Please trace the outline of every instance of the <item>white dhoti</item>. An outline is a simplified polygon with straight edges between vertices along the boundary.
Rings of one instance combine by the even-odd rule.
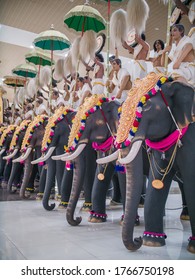
[[[145,60],[134,60],[132,74],[132,82],[134,83],[135,80],[139,78],[140,79],[145,78],[143,77],[147,76],[147,64]]]
[[[191,62],[182,62],[179,68],[180,69],[173,69],[173,70],[171,74],[172,77],[174,78],[178,78],[180,76],[185,78],[190,84],[195,85],[195,64]]]
[[[165,74],[166,70],[165,71],[165,67],[157,66],[155,67],[153,67],[153,71],[158,74],[158,73],[162,73]]]
[[[103,94],[104,92],[104,85],[105,87],[103,79],[99,78],[94,78],[92,81],[92,94]]]

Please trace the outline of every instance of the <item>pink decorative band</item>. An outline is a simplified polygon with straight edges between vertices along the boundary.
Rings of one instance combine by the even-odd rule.
[[[167,237],[165,233],[160,233],[152,232],[144,231],[143,235],[146,237],[159,238],[165,238],[166,240]]]
[[[93,149],[95,149],[95,150],[104,152],[108,151],[111,147],[113,143],[114,139],[112,136],[108,138],[105,142],[100,144],[96,142],[93,142],[92,145]]]
[[[154,142],[148,139],[145,140],[146,144],[151,148],[159,151],[164,152],[168,150],[175,144],[176,144],[177,140],[182,138],[186,132],[188,128],[188,126],[181,130],[181,134],[180,133],[180,131],[176,130],[168,136],[162,140],[157,142]],[[180,134],[180,136],[178,135]]]

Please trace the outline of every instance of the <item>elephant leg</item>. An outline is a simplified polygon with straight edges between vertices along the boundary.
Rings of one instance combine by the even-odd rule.
[[[108,163],[110,164],[107,164],[106,171],[104,167],[97,167],[96,172],[95,178],[92,191],[92,206],[93,210],[90,212],[90,216],[88,220],[89,222],[96,223],[105,222],[107,218],[106,209],[106,196],[112,177],[114,173],[114,166],[112,163]],[[103,172],[105,171],[103,180],[99,180],[98,178],[98,174]]]
[[[86,170],[84,184],[84,193],[85,201],[82,208],[82,211],[90,211],[91,209],[92,204],[91,199],[93,184],[94,181],[97,164],[96,163],[96,152],[91,147],[87,147],[86,156]]]
[[[152,172],[150,172],[149,177],[149,181],[145,199],[144,211],[145,223],[145,228],[143,240],[143,244],[147,246],[150,246],[157,247],[165,245],[166,234],[164,232],[163,223],[163,219],[165,207],[165,205],[169,191],[173,176],[174,176],[173,172],[171,171],[165,178],[163,182],[165,186],[161,189],[157,189],[152,186],[153,177]],[[153,166],[153,170],[155,178],[160,180],[162,179],[162,175],[158,174],[154,168]],[[159,164],[161,167],[162,165]]]
[[[69,199],[70,199],[70,195],[72,186],[73,176],[73,170],[68,170],[65,168],[63,175],[62,181],[61,184],[61,201],[58,207],[62,209],[67,208]]]
[[[58,197],[56,198],[61,199],[61,187],[63,175],[64,173],[65,165],[63,161],[56,161],[56,177],[58,189]]]
[[[3,174],[3,179],[1,184],[2,186],[2,188],[7,188],[7,183],[9,179],[12,167],[12,161],[10,160],[8,161],[6,161],[6,162]]]
[[[28,183],[28,186],[26,187],[26,191],[30,193],[29,194],[33,192],[34,192],[35,188],[34,187],[34,183],[38,170],[38,166],[36,165],[32,165],[32,168]]]
[[[10,191],[11,193],[12,189],[12,184],[15,183],[15,180],[18,175],[19,179],[21,176],[20,169],[21,171],[21,164],[19,163],[13,163],[12,166],[12,168],[10,176],[8,182],[8,187],[7,185],[8,191]]]
[[[183,207],[182,211],[180,215],[180,219],[183,220],[190,220],[189,213],[188,214],[188,209],[186,200],[183,186],[183,182],[178,181],[179,188],[181,193],[182,199],[182,207]]]
[[[32,166],[31,162],[33,157],[32,153],[32,151],[26,160],[25,159],[24,170],[24,174],[21,187],[20,190],[20,197],[24,199],[24,198],[28,198],[25,195],[25,190],[28,185],[30,177],[31,177],[32,171]]]
[[[112,194],[112,199],[110,203],[112,205],[116,205],[121,204],[121,193],[119,181],[118,174],[116,171],[113,175],[112,180],[113,191]]]
[[[49,204],[49,200],[51,193],[52,188],[55,186],[55,182],[56,166],[56,162],[50,158],[49,158],[47,162],[47,166],[46,183],[43,198],[42,203],[44,208],[49,211],[53,210],[55,207],[55,203],[52,203],[50,206]]]
[[[46,180],[47,169],[47,165],[44,165],[41,171],[39,182],[39,190],[36,197],[37,200],[42,200],[45,188]]]

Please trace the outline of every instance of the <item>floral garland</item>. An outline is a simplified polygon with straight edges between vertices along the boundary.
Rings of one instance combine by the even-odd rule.
[[[162,85],[167,82],[169,81],[173,81],[171,77],[166,77],[162,76],[157,82],[156,85],[145,94],[142,96],[137,105],[135,113],[135,117],[133,123],[133,124],[129,132],[128,136],[125,141],[121,142],[121,143],[116,140],[115,142],[115,146],[117,149],[121,149],[129,146],[137,131],[142,118],[142,112],[144,104],[148,101],[147,100],[156,95],[159,90],[160,90]]]
[[[9,153],[13,152],[14,148],[16,147],[19,136],[20,133],[26,129],[31,121],[29,120],[23,120],[21,124],[17,127],[12,138],[10,145],[9,151],[8,151]]]
[[[42,125],[44,121],[48,119],[48,116],[46,115],[38,115],[29,125],[27,129],[22,143],[21,152],[26,152],[27,148],[29,145],[32,138],[32,136],[36,128],[37,128],[41,125]]]
[[[76,126],[78,127],[78,118],[76,118],[81,116],[77,116],[78,114],[78,112],[74,120],[73,125],[71,132],[69,136],[69,140],[68,147],[66,146],[64,146],[65,152],[68,153],[74,151],[85,129],[86,121],[86,120],[89,116],[90,115],[96,112],[101,107],[104,102],[109,102],[113,100],[114,100],[114,98],[110,99],[106,97],[100,97],[97,102],[93,107],[86,111],[81,111],[82,115],[82,116],[79,121],[80,121],[79,127],[78,131],[74,126],[74,123],[76,123],[75,127]],[[89,105],[90,98],[93,101],[96,97],[97,99],[97,95],[93,94],[87,101]],[[85,108],[85,102],[82,106],[84,106],[83,108]],[[76,134],[76,136],[74,135]],[[72,140],[73,138],[73,142]],[[76,133],[75,132],[76,130]]]
[[[4,144],[6,139],[7,135],[12,134],[16,128],[16,125],[10,125],[5,129],[4,130],[1,136],[0,141],[0,147],[3,147]]]
[[[70,112],[74,112],[74,110],[68,107],[61,106],[60,108],[56,110],[55,114],[51,117],[49,119],[48,123],[46,127],[45,132],[42,143],[42,147],[41,151],[42,153],[46,152],[49,146],[52,141],[52,137],[53,138],[56,125],[63,120],[66,115]]]

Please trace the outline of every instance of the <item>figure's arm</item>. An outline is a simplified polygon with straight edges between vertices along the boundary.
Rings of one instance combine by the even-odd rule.
[[[125,42],[127,41],[123,41],[122,44],[123,48],[127,49],[130,54],[133,54],[134,53],[134,49]]]
[[[142,45],[142,46],[145,51],[149,51],[150,48],[147,42],[144,41],[141,37],[136,34],[135,37],[135,39],[137,43]]]
[[[86,68],[87,71],[93,71],[94,69],[94,68],[90,66],[82,59],[81,60],[82,62]]]
[[[190,53],[191,50],[193,50],[193,45],[191,43],[187,43],[183,48],[179,56],[176,61],[173,65],[173,69],[177,69],[179,68],[181,64],[189,53]]]

